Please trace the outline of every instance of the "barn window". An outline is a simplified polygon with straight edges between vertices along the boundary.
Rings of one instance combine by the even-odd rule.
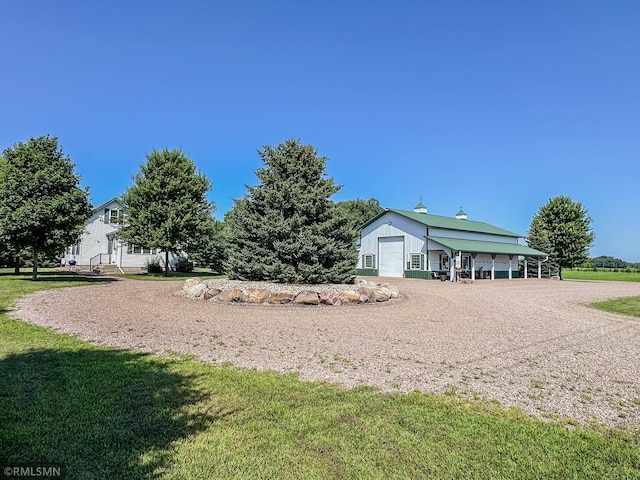
[[[423,258],[422,254],[418,253],[413,253],[411,254],[410,255],[410,269],[415,270],[422,270],[423,268]]]
[[[375,268],[375,255],[371,254],[366,254],[364,255],[363,256],[363,268],[371,269]]]

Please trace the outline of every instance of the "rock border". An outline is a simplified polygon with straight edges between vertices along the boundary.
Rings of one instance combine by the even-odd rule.
[[[358,280],[352,285],[308,285],[280,284],[265,282],[247,282],[218,279],[203,280],[199,277],[193,277],[184,281],[182,290],[176,293],[183,297],[217,303],[269,304],[274,305],[296,304],[301,305],[326,305],[335,306],[385,302],[400,296],[400,292],[398,288],[387,283],[378,283],[365,280]]]

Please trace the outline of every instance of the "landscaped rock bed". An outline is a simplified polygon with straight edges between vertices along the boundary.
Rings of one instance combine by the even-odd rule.
[[[342,305],[385,302],[400,295],[399,289],[387,283],[377,283],[359,279],[355,284],[330,284],[308,285],[284,284],[265,282],[258,282],[238,281],[223,279],[212,279],[204,280],[198,277],[185,280],[182,290],[177,294],[190,298],[213,302],[261,304],[272,304],[277,305],[288,304],[311,305]]]

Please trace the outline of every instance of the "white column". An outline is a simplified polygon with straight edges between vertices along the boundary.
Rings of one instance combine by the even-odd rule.
[[[539,257],[537,262],[538,264],[538,272],[537,270],[538,275],[538,279],[541,279],[541,261]]]
[[[471,277],[472,281],[475,281],[475,258],[472,254],[471,261]]]
[[[495,278],[495,257],[492,256],[491,276],[491,280],[494,280]]]
[[[511,280],[512,278],[512,256],[509,256],[509,264],[508,279]]]
[[[524,278],[527,279],[528,277],[528,264],[526,258],[524,258]]]

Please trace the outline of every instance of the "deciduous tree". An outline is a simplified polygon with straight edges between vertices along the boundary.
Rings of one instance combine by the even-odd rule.
[[[169,253],[177,254],[188,250],[190,242],[194,242],[202,226],[211,215],[214,207],[206,198],[207,193],[211,188],[211,182],[205,175],[197,171],[194,163],[179,149],[170,150],[166,148],[162,150],[154,150],[146,156],[147,160],[133,177],[134,183],[123,195],[122,199],[126,209],[125,225],[119,233],[125,241],[147,248],[155,248],[163,250],[165,254],[165,276],[169,275]]]
[[[327,157],[320,157],[314,147],[295,140],[289,140],[275,147],[265,146],[259,154],[265,164],[255,172],[260,182],[256,187],[247,186],[248,193],[241,199],[237,200],[225,220],[229,225],[229,256],[227,264],[230,278],[249,280],[268,280],[290,283],[339,283],[351,281],[355,268],[357,253],[354,245],[350,219],[337,209],[330,197],[340,189],[325,172]]]
[[[38,258],[42,255],[52,256],[61,254],[68,245],[75,243],[82,232],[85,222],[91,214],[91,206],[88,196],[88,189],[82,189],[79,185],[80,180],[69,157],[65,156],[56,136],[42,136],[37,138],[32,138],[26,143],[19,142],[12,147],[4,150],[0,164],[0,234],[8,245],[15,252],[30,254],[33,258],[32,279],[36,281],[38,273]]]

